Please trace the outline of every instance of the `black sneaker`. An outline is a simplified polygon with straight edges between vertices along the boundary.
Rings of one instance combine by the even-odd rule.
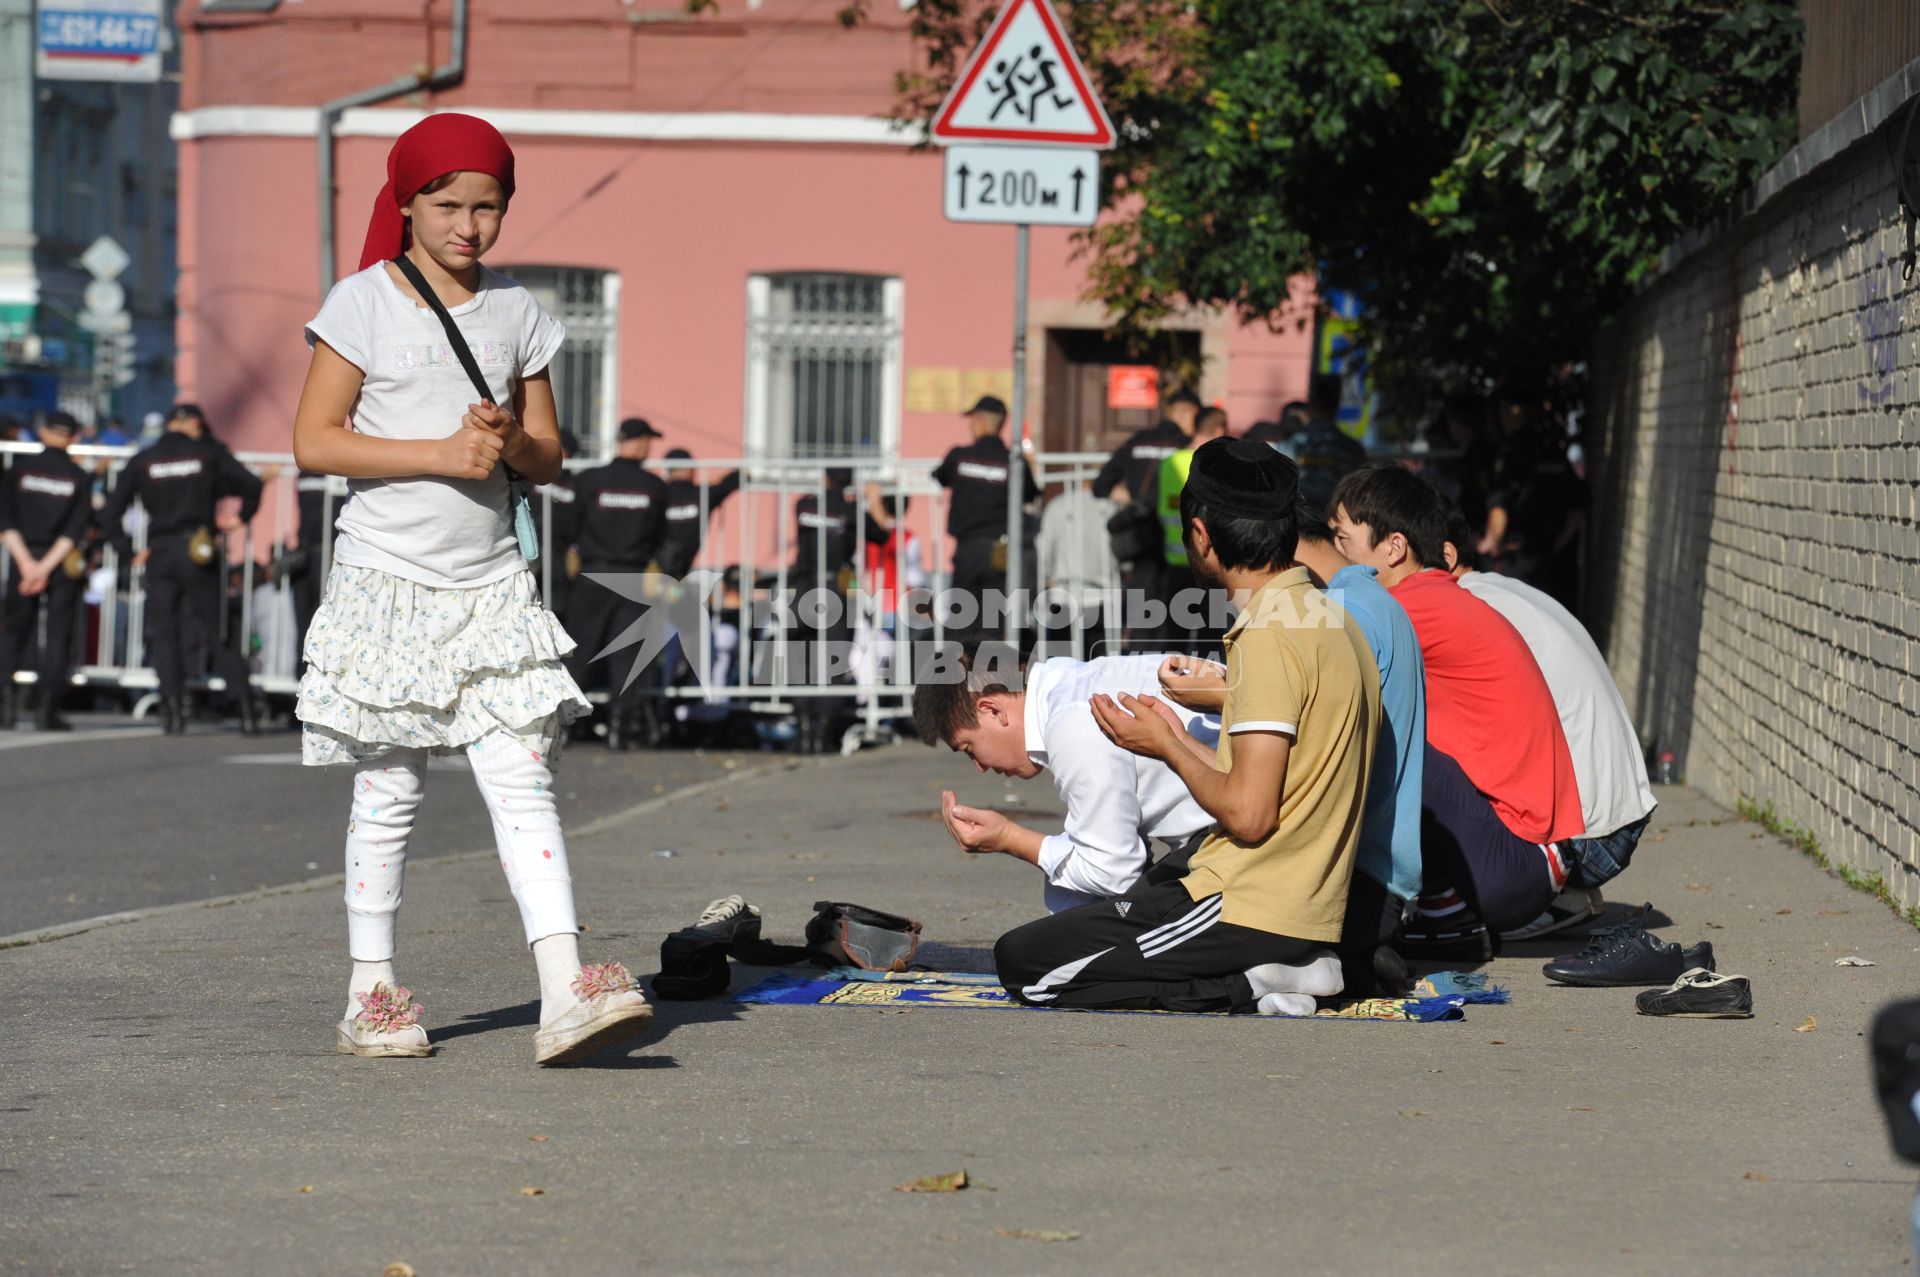
[[[1479,916],[1470,907],[1437,917],[1413,912],[1408,915],[1394,944],[1395,948],[1409,955],[1454,958],[1482,961],[1491,959],[1495,951],[1494,937]]]
[[[1532,940],[1575,927],[1601,917],[1606,903],[1598,889],[1570,885],[1555,896],[1542,913],[1525,925],[1502,933],[1503,940],[1511,942]]]
[[[1750,983],[1746,977],[1721,975],[1707,969],[1695,968],[1685,972],[1667,989],[1647,989],[1636,996],[1636,1007],[1642,1015],[1697,1018],[1753,1018],[1753,1007]]]
[[[1564,984],[1591,987],[1612,987],[1666,984],[1678,979],[1684,971],[1694,968],[1713,969],[1715,964],[1710,943],[1704,942],[1686,950],[1677,944],[1662,942],[1635,924],[1595,934],[1586,949],[1579,954],[1563,956],[1544,965],[1543,974],[1550,980]]]

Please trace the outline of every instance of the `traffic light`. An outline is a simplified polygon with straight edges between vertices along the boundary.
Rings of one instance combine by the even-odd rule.
[[[130,333],[114,333],[109,336],[108,365],[112,383],[116,387],[125,386],[137,377],[137,364],[134,335]]]

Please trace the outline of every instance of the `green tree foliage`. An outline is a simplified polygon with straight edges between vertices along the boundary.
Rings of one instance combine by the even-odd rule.
[[[1092,292],[1134,329],[1190,304],[1228,306],[1248,320],[1281,324],[1291,277],[1304,273],[1366,300],[1377,339],[1376,374],[1411,400],[1442,382],[1544,367],[1585,355],[1594,329],[1681,231],[1713,220],[1791,144],[1801,26],[1791,3],[1633,0],[1082,0],[1059,5],[1121,136],[1102,178],[1110,216],[1086,236]],[[921,64],[898,77],[900,118],[929,120],[993,14],[971,0],[919,0],[912,19]]]

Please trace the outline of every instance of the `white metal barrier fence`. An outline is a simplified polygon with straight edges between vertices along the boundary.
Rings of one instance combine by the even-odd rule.
[[[702,544],[693,566],[704,575],[710,641],[717,646],[705,685],[653,676],[635,686],[698,717],[741,709],[790,714],[808,705],[855,710],[860,729],[873,735],[909,708],[916,650],[987,622],[976,604],[948,591],[947,493],[932,479],[933,460],[875,459],[842,462],[699,459],[649,463],[664,479],[694,482]],[[227,539],[221,631],[207,641],[237,644],[248,660],[258,690],[288,696],[297,691],[297,593],[305,588],[315,600],[330,559],[333,516],[348,491],[344,480],[327,480],[318,537],[298,525],[297,472],[290,454],[238,453],[236,457],[265,482],[261,513]],[[1029,454],[1037,514],[1010,531],[1010,543],[1030,546],[1026,620],[1037,628],[1042,656],[1119,650],[1118,570],[1106,548],[1105,521],[1112,507],[1085,490],[1105,454]],[[90,551],[84,618],[76,628],[75,684],[145,692],[157,684],[146,664],[144,568],[124,564],[104,532]],[[566,578],[566,559],[554,552],[554,501],[542,501],[540,574],[543,597],[563,604],[568,590],[606,587]],[[96,475],[96,512],[135,448],[74,445],[71,456]],[[800,517],[807,497],[813,514],[829,509],[845,518],[850,571],[823,578],[817,565],[829,558],[830,520]],[[147,545],[144,513],[136,502],[126,528],[135,555]],[[738,492],[716,503],[711,494],[723,475],[739,468]],[[0,465],[39,450],[36,444],[0,443]],[[838,599],[840,615],[828,621],[817,611]],[[14,571],[8,556],[0,553],[0,583]],[[870,530],[868,512],[886,515]]]

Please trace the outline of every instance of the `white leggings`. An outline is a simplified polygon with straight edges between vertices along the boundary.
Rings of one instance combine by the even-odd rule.
[[[466,755],[493,824],[503,870],[519,908],[528,944],[554,934],[577,934],[577,923],[565,844],[552,793],[552,775],[542,755],[505,732],[493,732],[468,748]],[[388,961],[395,956],[396,917],[401,901],[407,843],[423,792],[428,754],[425,749],[396,749],[356,774],[345,852],[350,955],[355,961]]]

